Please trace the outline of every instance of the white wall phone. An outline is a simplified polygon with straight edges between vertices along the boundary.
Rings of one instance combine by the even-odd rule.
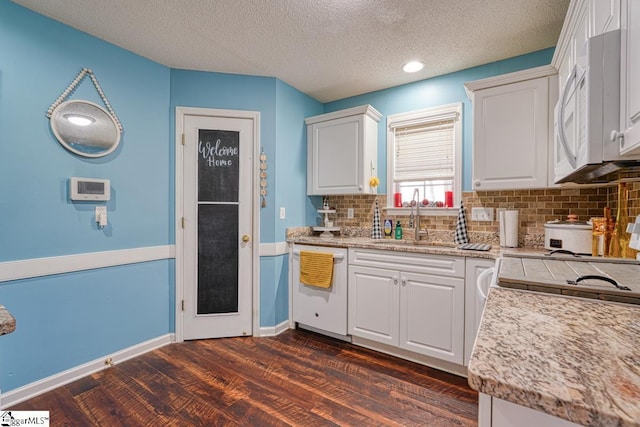
[[[110,200],[110,181],[107,179],[81,178],[77,177],[71,177],[70,180],[70,190],[69,188],[70,199],[76,201],[106,201]]]

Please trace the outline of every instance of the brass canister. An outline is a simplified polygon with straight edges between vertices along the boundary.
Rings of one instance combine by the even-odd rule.
[[[605,246],[605,236],[607,224],[607,219],[604,217],[591,217],[592,227],[592,256],[605,256],[607,252],[606,253]]]

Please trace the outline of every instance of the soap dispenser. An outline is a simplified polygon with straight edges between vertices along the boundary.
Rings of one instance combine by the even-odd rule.
[[[402,230],[401,223],[398,219],[395,230],[395,239],[397,240],[401,240],[402,238]]]

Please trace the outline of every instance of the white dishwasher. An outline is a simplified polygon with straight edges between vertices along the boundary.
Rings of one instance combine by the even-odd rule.
[[[347,333],[347,261],[347,248],[303,245],[295,244],[292,251],[292,289],[293,319],[300,327],[312,330],[316,329],[345,337]],[[333,254],[333,273],[331,287],[325,289],[300,283],[300,251],[308,251],[329,252]]]

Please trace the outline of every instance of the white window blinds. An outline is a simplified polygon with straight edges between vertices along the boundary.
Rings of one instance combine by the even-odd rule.
[[[391,126],[395,136],[394,182],[444,180],[453,180],[455,176],[455,131],[454,127],[457,114],[448,114],[435,117],[430,120],[423,120],[411,123],[403,122],[395,123]]]

